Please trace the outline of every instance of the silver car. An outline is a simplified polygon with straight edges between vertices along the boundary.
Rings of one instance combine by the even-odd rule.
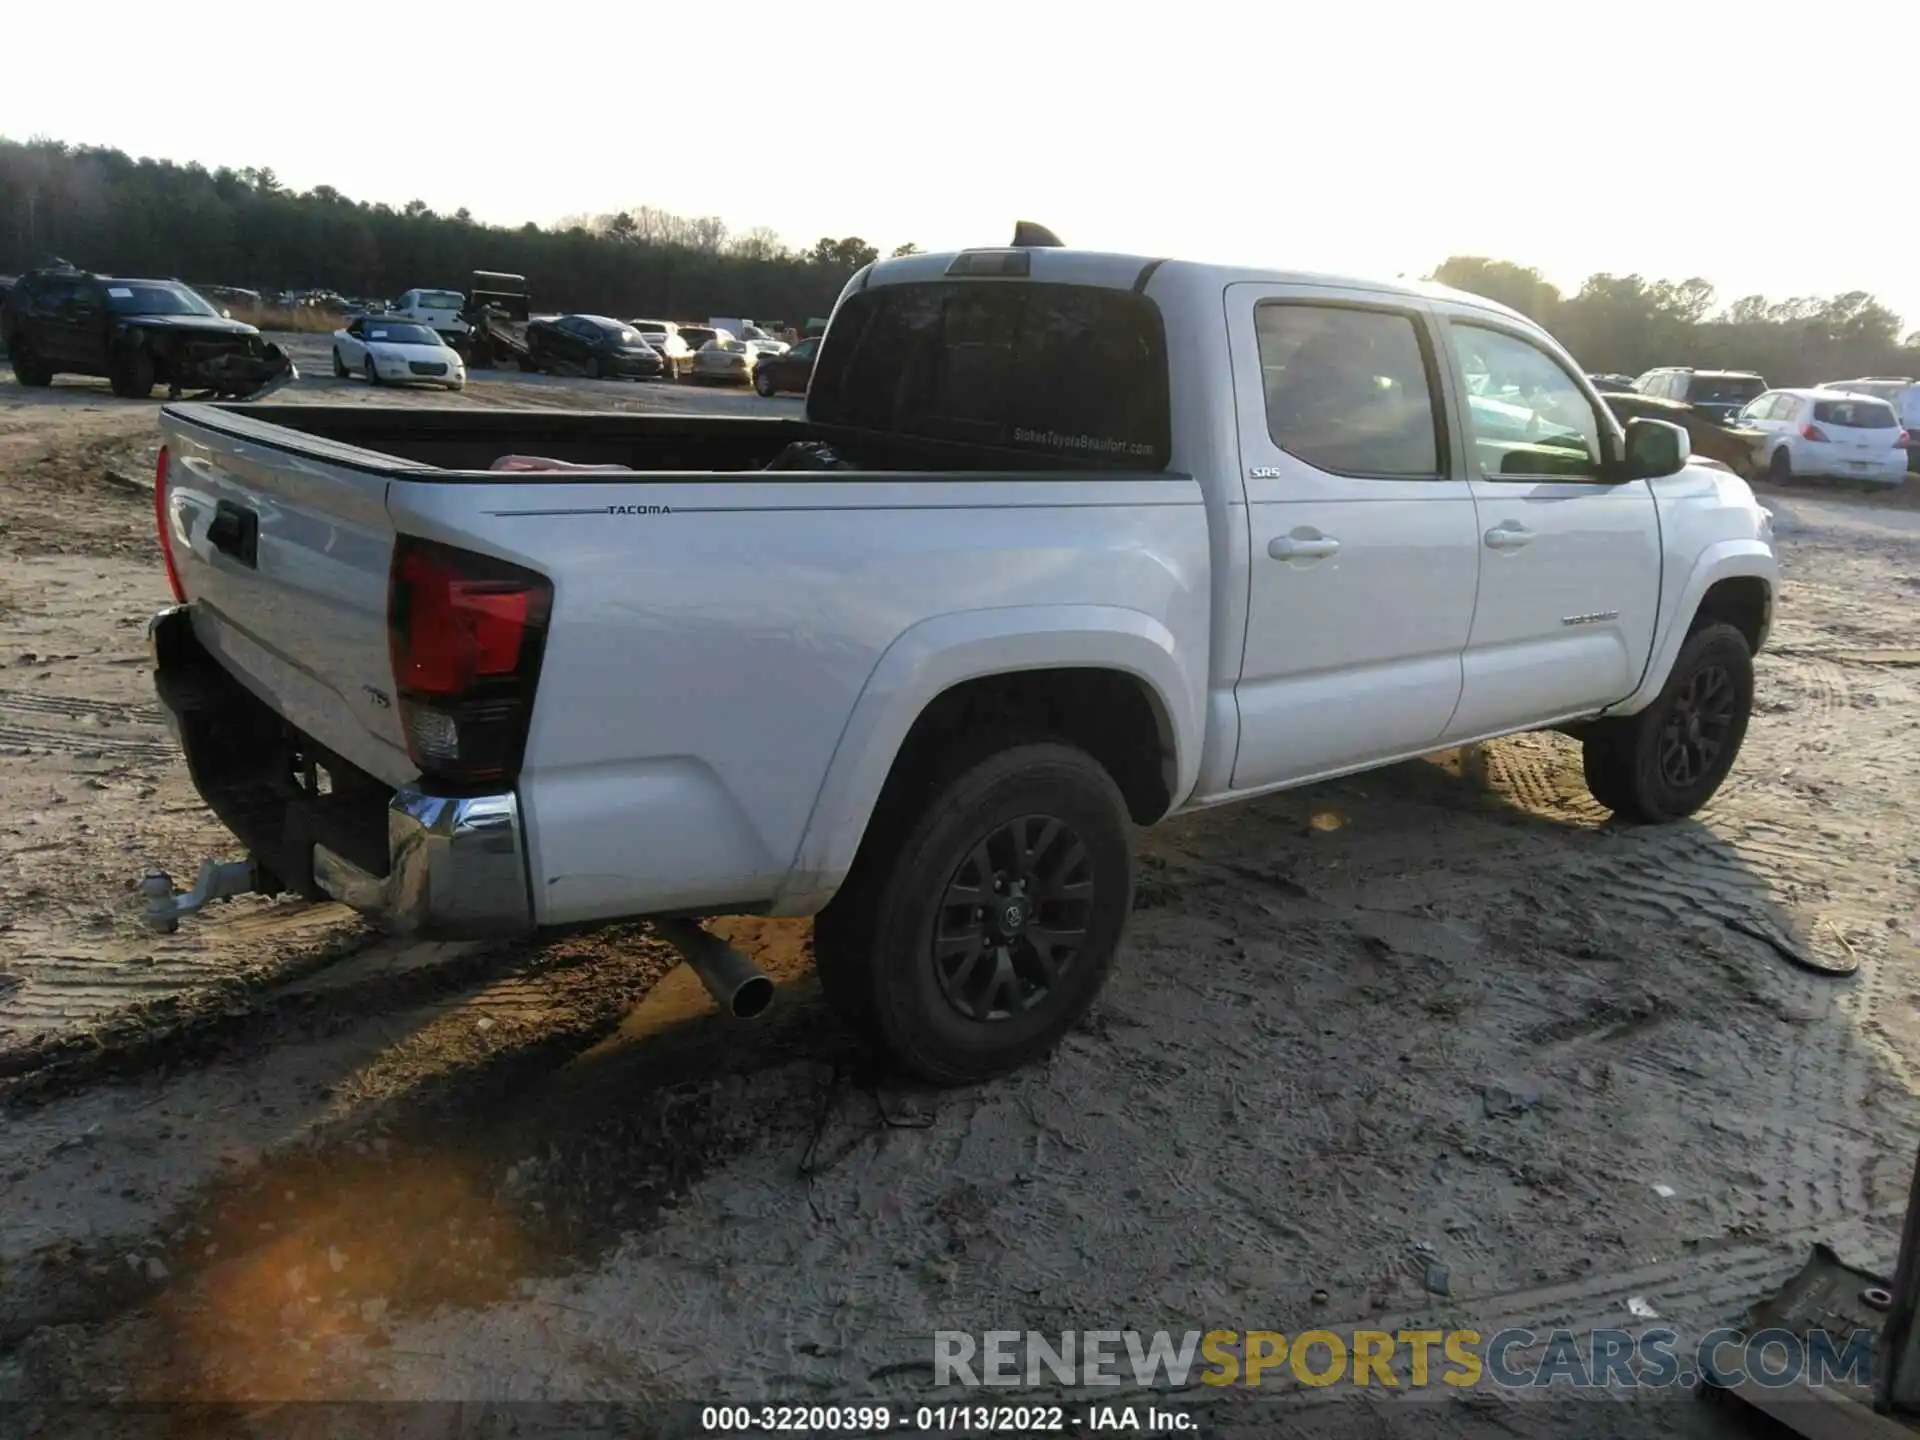
[[[672,322],[646,319],[632,319],[626,322],[666,359],[668,378],[677,380],[691,373],[694,369],[695,349],[685,338],[676,324]]]
[[[750,384],[757,355],[753,345],[748,342],[734,339],[715,339],[702,346],[694,356],[693,379],[702,383]]]

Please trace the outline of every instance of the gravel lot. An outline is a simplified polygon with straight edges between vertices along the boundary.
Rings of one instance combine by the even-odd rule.
[[[1585,796],[1571,743],[1535,735],[1488,746],[1481,767],[1452,754],[1167,825],[1145,835],[1139,913],[1118,977],[1089,1023],[1048,1064],[982,1089],[931,1094],[873,1082],[817,999],[805,923],[741,920],[722,926],[783,983],[772,1018],[733,1027],[643,925],[535,945],[404,945],[374,937],[338,907],[241,900],[158,940],[140,930],[133,882],[153,863],[182,875],[229,843],[199,806],[158,722],[145,667],[143,621],[165,598],[147,496],[156,410],[83,382],[25,393],[0,369],[0,855],[0,1398],[622,1400],[922,1398],[935,1328],[1259,1328],[1630,1324],[1630,1295],[1689,1332],[1733,1318],[1826,1239],[1850,1259],[1891,1268],[1919,1131],[1911,1070],[1920,1059],[1914,923],[1920,511],[1806,490],[1772,497],[1788,581],[1743,761],[1698,824],[1617,832]],[[328,379],[324,339],[293,342],[305,379],[280,402],[792,410],[747,394],[504,374],[453,398]],[[1398,1407],[1421,1434],[1725,1434],[1735,1422],[1693,1401],[1520,1403],[1476,1395],[1469,1403]],[[1377,1404],[1316,1409],[1312,1433],[1380,1434]],[[1181,1396],[1223,1429],[1273,1416],[1242,1396]]]

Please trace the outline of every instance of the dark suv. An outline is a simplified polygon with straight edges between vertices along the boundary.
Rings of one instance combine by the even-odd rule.
[[[291,361],[252,326],[225,317],[201,295],[177,281],[99,276],[65,266],[33,271],[17,280],[0,306],[0,337],[20,385],[43,388],[61,373],[107,377],[116,395],[141,399],[163,382],[175,398],[187,390],[231,397],[249,397],[298,377]]]
[[[1725,424],[1747,404],[1769,388],[1764,378],[1755,372],[1742,370],[1708,370],[1689,367],[1662,367],[1642,374],[1633,384],[1638,393],[1686,403],[1715,422]]]

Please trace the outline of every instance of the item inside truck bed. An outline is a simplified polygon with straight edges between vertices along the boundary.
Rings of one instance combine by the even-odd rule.
[[[631,467],[617,464],[579,464],[543,457],[513,454],[498,457],[489,468],[494,471],[532,472],[545,471],[602,472],[631,472]]]
[[[854,469],[859,468],[830,446],[818,441],[795,441],[786,446],[764,469],[771,471],[825,471]]]

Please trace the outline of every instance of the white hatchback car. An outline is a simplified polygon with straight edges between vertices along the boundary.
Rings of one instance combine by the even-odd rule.
[[[379,316],[359,316],[332,335],[333,374],[340,379],[358,373],[374,385],[385,383],[433,384],[457,391],[464,388],[466,376],[463,360],[435,331],[418,323],[387,320]]]
[[[1753,400],[1731,421],[1734,428],[1755,432],[1755,459],[1770,479],[1783,484],[1797,477],[1832,477],[1886,485],[1901,484],[1907,472],[1907,434],[1891,405],[1881,399],[1845,391],[1815,388],[1770,390]]]

